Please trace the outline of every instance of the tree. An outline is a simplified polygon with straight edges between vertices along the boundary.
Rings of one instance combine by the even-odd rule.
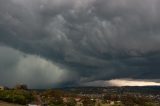
[[[82,102],[83,104],[83,106],[95,106],[95,101],[90,100],[90,98],[86,97],[85,97]]]
[[[65,104],[68,106],[75,106],[76,104],[76,102],[74,98],[69,98],[67,103]]]

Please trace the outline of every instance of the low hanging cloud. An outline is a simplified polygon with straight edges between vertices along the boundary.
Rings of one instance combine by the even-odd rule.
[[[73,78],[75,78],[70,75],[71,72],[65,69],[61,68],[56,64],[48,60],[47,60],[35,55],[29,55],[21,52],[17,50],[11,49],[13,48],[6,47],[2,46],[4,47],[0,47],[0,68],[1,72],[0,77],[0,83],[5,85],[14,86],[17,84],[26,84],[30,87],[33,88],[37,88],[37,87],[41,88],[52,87],[56,87],[60,86],[60,84],[67,82],[69,82]],[[72,71],[72,75],[76,76],[76,74],[74,75]]]
[[[160,0],[118,0],[33,0],[0,0],[0,44],[13,49],[16,51],[22,52],[29,56],[20,63],[24,68],[23,74],[24,73],[30,76],[34,75],[39,72],[35,71],[36,67],[40,70],[45,70],[42,64],[45,60],[46,64],[52,64],[47,71],[40,71],[42,77],[50,78],[44,81],[50,80],[45,84],[52,85],[49,83],[59,80],[67,85],[77,85],[80,83],[85,83],[93,81],[129,78],[136,79],[160,79],[160,69],[159,65],[160,61],[160,19]],[[12,57],[3,59],[0,73],[6,74],[8,70],[13,74],[20,76],[18,71],[16,74],[12,66],[9,70],[4,65],[7,60],[15,64],[17,60],[11,61]],[[68,75],[75,76],[73,80],[66,78],[64,80],[70,80],[68,83],[59,79],[61,75],[68,73],[68,71],[72,72]],[[54,80],[49,76],[55,73],[51,71],[53,67],[57,67],[53,63],[57,64],[60,69],[64,71],[56,72],[57,76]],[[32,55],[36,64],[32,65],[27,63],[32,63]],[[9,76],[1,78],[4,80],[9,79]],[[38,86],[45,86],[44,82]],[[9,63],[7,67],[14,65]],[[12,82],[7,82],[7,84],[12,84]],[[19,78],[17,81],[21,80],[23,78]],[[5,57],[3,53],[1,57]],[[38,83],[35,79],[35,83]],[[20,54],[15,54],[19,56]]]

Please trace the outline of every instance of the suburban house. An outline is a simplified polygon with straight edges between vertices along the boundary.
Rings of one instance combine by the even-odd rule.
[[[28,104],[28,106],[40,106],[42,105],[34,104]]]
[[[7,90],[8,88],[4,86],[0,86],[0,90]]]
[[[18,90],[28,90],[27,85],[21,84],[19,84],[15,86],[15,89]]]

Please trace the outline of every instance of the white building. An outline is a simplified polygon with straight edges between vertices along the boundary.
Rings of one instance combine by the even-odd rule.
[[[0,85],[0,90],[7,90],[7,87],[1,86]]]
[[[42,105],[36,104],[28,104],[28,106],[40,106]]]

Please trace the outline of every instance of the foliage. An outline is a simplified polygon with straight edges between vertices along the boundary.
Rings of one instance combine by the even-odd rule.
[[[23,104],[23,105],[28,103],[32,101],[34,99],[33,95],[29,92],[24,90],[3,90],[5,91],[0,91],[0,100],[2,100],[8,102],[14,103]]]
[[[134,105],[139,106],[151,106],[153,105],[148,105],[148,102],[151,102],[151,100],[145,97],[141,96],[140,97],[131,95],[127,95],[123,96],[121,100],[124,105],[127,106],[136,106]]]
[[[75,106],[76,104],[76,102],[74,98],[69,98],[67,104],[66,102],[66,106]]]
[[[83,106],[94,106],[95,105],[95,101],[92,101],[90,98],[86,97],[85,97],[82,102],[83,104]]]

